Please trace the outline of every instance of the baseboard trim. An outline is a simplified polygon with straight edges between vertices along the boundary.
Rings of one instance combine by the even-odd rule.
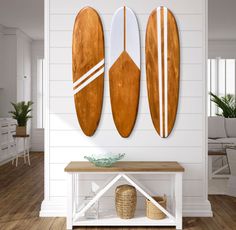
[[[41,208],[39,214],[40,217],[65,217],[66,215],[66,206],[64,202],[53,201],[49,200],[43,200],[43,202],[41,204]]]
[[[195,203],[187,203],[183,205],[183,216],[186,217],[212,217],[213,215],[210,202],[208,200],[206,201]],[[41,209],[39,215],[41,217],[65,217],[66,215],[66,206],[65,202],[59,201],[61,202],[56,201],[46,200],[44,200],[41,205]]]
[[[1,166],[8,163],[8,162],[12,161],[12,157],[10,158],[5,159],[0,162],[0,166]]]
[[[15,160],[15,156],[14,155],[6,159],[4,159],[4,160],[0,162],[0,166],[1,166],[10,162],[13,160],[13,156]],[[18,157],[22,157],[24,154],[24,152],[20,152],[22,153],[18,153]],[[31,151],[30,149],[30,153],[31,155]]]
[[[211,205],[209,201],[207,200],[200,202],[188,203],[184,203],[183,206],[183,216],[186,217],[212,217],[213,215]]]

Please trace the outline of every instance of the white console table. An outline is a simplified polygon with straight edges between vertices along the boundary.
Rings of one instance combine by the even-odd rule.
[[[67,229],[71,229],[75,226],[174,226],[178,229],[182,229],[182,177],[184,169],[181,165],[176,162],[131,162],[117,162],[113,167],[107,168],[94,167],[90,162],[70,162],[65,169],[67,176],[67,187],[68,191],[67,196]],[[161,220],[152,220],[146,217],[144,212],[140,214],[135,212],[135,217],[127,220],[121,219],[114,214],[114,215],[109,214],[108,216],[100,214],[99,219],[92,220],[84,218],[84,213],[110,189],[118,180],[122,178],[135,187],[142,195],[148,199],[163,212],[166,214],[166,218]],[[151,197],[155,195],[143,186],[133,177],[136,174],[149,174],[151,176],[155,174],[170,175],[172,179],[171,181],[173,189],[171,200],[172,204],[172,209],[170,210],[165,209]],[[79,194],[79,189],[78,182],[81,174],[110,174],[114,177],[108,181],[96,194],[91,201],[90,201],[85,205],[79,204],[78,200]]]

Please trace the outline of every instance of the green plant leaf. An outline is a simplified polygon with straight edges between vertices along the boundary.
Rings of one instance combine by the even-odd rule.
[[[29,115],[32,110],[31,107],[33,104],[33,102],[32,101],[28,101],[27,103],[24,101],[20,101],[22,102],[15,103],[11,102],[12,105],[14,109],[13,111],[9,111],[10,114],[12,114],[12,118],[17,120],[18,126],[25,126],[27,125],[27,121],[33,116]]]
[[[209,93],[211,97],[211,101],[215,103],[217,107],[221,110],[221,113],[215,115],[222,116],[223,116],[227,118],[235,118],[236,116],[236,104],[235,95],[229,94],[228,94],[224,97],[219,97],[211,92]]]

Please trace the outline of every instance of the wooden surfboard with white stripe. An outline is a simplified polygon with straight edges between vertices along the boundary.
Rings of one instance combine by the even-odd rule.
[[[180,65],[180,48],[178,30],[177,24],[174,16],[171,11],[164,7],[158,7],[157,9],[153,10],[149,18],[146,31],[146,74],[149,106],[152,119],[155,128],[159,135],[164,138],[169,136],[174,126],[177,112],[179,93]]]
[[[90,7],[84,7],[78,14],[75,20],[73,33],[72,56],[73,78],[73,87],[75,107],[79,123],[85,135],[92,136],[96,130],[99,123],[102,109],[104,85],[104,36],[102,24],[100,17],[94,9]]]
[[[140,85],[140,46],[139,29],[136,17],[132,10],[127,7],[120,7],[115,13],[112,19],[110,42],[109,76],[109,81],[111,105],[114,122],[119,133],[123,137],[128,137],[131,133],[135,124],[138,109]]]

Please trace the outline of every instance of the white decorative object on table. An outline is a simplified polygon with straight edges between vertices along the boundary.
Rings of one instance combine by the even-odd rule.
[[[88,219],[98,219],[99,215],[99,201],[95,202],[85,213],[85,218]],[[84,199],[85,203],[85,206],[95,197],[96,193],[92,191],[91,191],[89,195],[87,197],[86,195]]]
[[[125,155],[124,153],[115,154],[111,153],[105,153],[107,154],[98,155],[84,156],[85,160],[86,159],[93,164],[98,167],[110,167],[116,162],[122,159]]]

